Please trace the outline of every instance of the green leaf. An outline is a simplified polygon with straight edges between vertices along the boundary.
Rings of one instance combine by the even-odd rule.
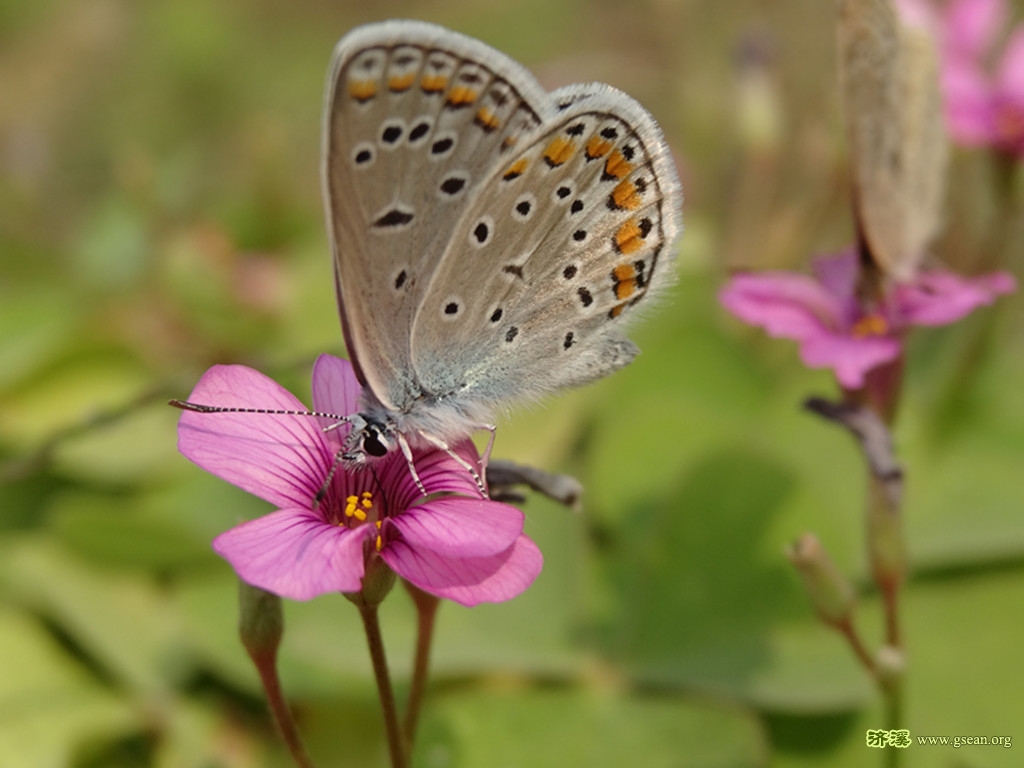
[[[45,540],[25,537],[5,547],[0,577],[18,599],[49,619],[110,676],[133,691],[149,695],[164,694],[184,670],[180,626],[168,600],[151,580],[138,574],[115,574],[86,563]]]
[[[120,738],[144,727],[143,718],[123,699],[106,689],[66,654],[36,622],[7,608],[0,608],[0,712],[0,766],[14,768],[44,768],[69,765],[84,745]]]
[[[428,701],[414,759],[418,768],[455,768],[477,766],[496,768],[587,766],[594,768],[619,768],[626,765],[641,765],[647,768],[725,767],[765,765],[766,758],[763,739],[756,719],[741,711],[697,699],[631,696],[579,690],[530,690],[522,691],[480,690],[445,694]]]

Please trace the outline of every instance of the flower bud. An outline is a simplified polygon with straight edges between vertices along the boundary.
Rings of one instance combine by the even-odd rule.
[[[853,589],[849,582],[835,565],[814,534],[806,533],[790,546],[786,552],[787,556],[799,572],[813,606],[824,622],[834,625],[840,625],[849,620],[855,597]]]

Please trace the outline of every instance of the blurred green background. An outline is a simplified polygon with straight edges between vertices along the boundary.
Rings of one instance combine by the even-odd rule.
[[[774,341],[725,317],[714,296],[730,268],[802,267],[811,253],[841,249],[852,239],[844,133],[836,86],[833,3],[753,0],[398,2],[175,0],[0,0],[0,768],[83,767],[238,768],[290,765],[266,715],[258,683],[235,633],[236,579],[209,547],[211,537],[268,506],[200,471],[177,454],[172,396],[184,396],[211,363],[243,362],[268,373],[308,400],[308,370],[318,352],[342,353],[317,176],[321,95],[332,44],[356,23],[392,17],[426,18],[483,39],[528,65],[547,87],[602,79],[636,96],[660,121],[677,156],[687,198],[678,285],[633,335],[645,353],[620,375],[513,416],[499,430],[495,455],[577,475],[588,489],[580,515],[531,497],[526,527],[546,556],[545,570],[527,594],[503,606],[443,606],[417,766],[858,766],[879,764],[881,754],[864,746],[865,729],[884,727],[879,699],[838,636],[817,623],[782,552],[797,535],[812,530],[861,589],[858,623],[874,649],[879,639],[879,603],[864,577],[862,518],[865,468],[849,436],[800,410],[805,395],[836,393],[830,374],[803,370],[791,343]],[[903,608],[910,661],[906,725],[913,735],[1012,736],[1014,746],[909,747],[909,766],[1018,766],[1024,743],[1024,397],[1024,302],[1015,295],[953,327],[914,333],[896,445],[907,469],[906,520],[913,569]],[[384,766],[386,753],[357,614],[343,598],[328,596],[288,609],[281,672],[313,757],[320,766]],[[953,158],[948,226],[936,250],[943,263],[970,274],[992,265],[993,168],[984,153],[958,151]],[[413,617],[404,593],[385,603],[384,631],[400,682],[411,658]],[[1024,242],[1018,221],[998,258],[1020,277]]]

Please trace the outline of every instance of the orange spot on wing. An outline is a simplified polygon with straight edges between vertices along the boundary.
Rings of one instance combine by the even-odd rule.
[[[503,180],[511,180],[523,174],[528,166],[528,162],[526,158],[521,158],[510,165],[503,175]]]
[[[442,92],[446,88],[448,81],[447,76],[441,75],[428,75],[423,76],[420,83],[420,87],[423,92],[430,94]]]
[[[463,85],[456,85],[450,91],[446,99],[446,103],[453,107],[459,107],[468,105],[474,102],[479,95],[478,91]]]
[[[626,264],[621,264],[614,268],[613,272],[613,276],[616,281],[623,281],[632,279],[636,277],[636,268],[634,264],[630,263],[624,263]]]
[[[403,92],[409,89],[415,81],[415,72],[410,72],[403,75],[395,75],[388,79],[388,89],[393,92]]]
[[[613,269],[614,291],[616,298],[620,300],[626,299],[633,295],[638,288],[637,269],[633,264],[626,263],[619,265]]]
[[[643,243],[643,237],[640,225],[635,219],[630,219],[623,224],[614,235],[614,244],[619,253],[626,254],[631,254],[640,249]]]
[[[596,159],[602,157],[609,152],[613,145],[610,141],[604,139],[596,135],[590,138],[587,143],[585,149],[585,154],[588,159]]]
[[[641,201],[641,196],[639,191],[635,184],[628,180],[623,180],[617,184],[611,195],[612,202],[617,209],[634,210],[640,207]]]
[[[610,310],[608,315],[610,319],[616,318],[621,314],[625,307],[627,303],[622,303],[615,306]]]
[[[492,131],[496,129],[500,126],[500,122],[496,115],[485,107],[481,107],[477,112],[474,118],[475,124],[487,131]]]
[[[620,151],[614,150],[606,161],[604,171],[607,176],[615,178],[622,179],[630,173],[633,167],[631,163],[627,161]]]
[[[570,159],[575,150],[574,144],[569,140],[559,135],[549,144],[544,153],[544,159],[550,166],[555,167],[562,165]]]
[[[377,83],[373,80],[354,80],[349,82],[348,91],[349,95],[357,101],[362,103],[371,99],[376,95],[377,89]]]

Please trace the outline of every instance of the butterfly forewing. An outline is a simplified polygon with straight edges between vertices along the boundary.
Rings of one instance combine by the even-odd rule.
[[[680,189],[664,140],[654,121],[634,99],[605,85],[586,85],[562,89],[549,96],[559,113],[513,151],[499,156],[499,162],[451,233],[449,244],[434,273],[413,324],[412,361],[417,378],[429,395],[508,403],[597,379],[628,363],[636,351],[620,330],[639,302],[669,281],[670,247],[679,229]]]
[[[359,28],[342,39],[336,47],[325,98],[323,179],[328,228],[334,250],[338,295],[349,353],[363,382],[386,408],[407,409],[420,393],[411,359],[410,342],[413,319],[429,282],[449,244],[452,231],[494,166],[525,136],[530,135],[554,109],[548,97],[525,68],[480,42],[430,24],[402,20]]]

